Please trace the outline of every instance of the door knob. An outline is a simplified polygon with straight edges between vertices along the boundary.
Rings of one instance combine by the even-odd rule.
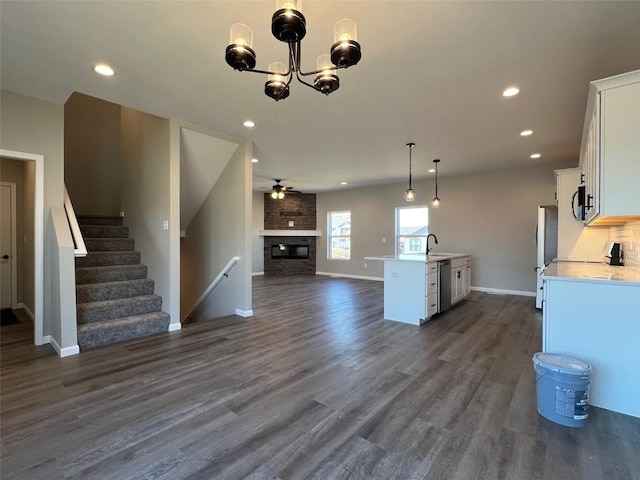
[[[6,254],[2,256],[2,259],[6,259],[5,260],[10,258],[10,256]]]

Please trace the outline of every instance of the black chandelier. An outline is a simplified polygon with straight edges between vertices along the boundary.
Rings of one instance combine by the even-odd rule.
[[[306,20],[301,11],[301,0],[276,0],[276,11],[272,17],[271,31],[276,39],[288,44],[288,67],[279,62],[270,63],[269,70],[255,69],[257,55],[253,49],[253,32],[247,25],[238,23],[231,26],[230,44],[226,49],[225,61],[236,70],[265,74],[269,77],[265,85],[265,94],[277,101],[289,97],[289,87],[294,75],[301,83],[327,95],[339,88],[339,79],[335,72],[339,69],[347,68],[357,64],[361,58],[361,48],[357,40],[357,24],[351,19],[341,19],[334,25],[334,41],[329,54],[319,56],[317,60],[317,69],[307,73],[301,71],[301,41],[306,34]],[[313,84],[306,82],[302,77],[316,75]]]

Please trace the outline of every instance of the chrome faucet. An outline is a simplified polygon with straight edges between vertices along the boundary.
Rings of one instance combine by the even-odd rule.
[[[438,244],[438,240],[434,233],[432,233],[427,236],[426,245],[426,254],[428,255],[430,251],[433,248],[429,248],[429,238],[432,237],[433,237],[434,240],[436,245]]]

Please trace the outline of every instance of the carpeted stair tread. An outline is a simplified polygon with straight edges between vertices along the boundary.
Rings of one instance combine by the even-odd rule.
[[[154,281],[150,279],[138,279],[134,280],[129,280],[110,282],[95,283],[76,286],[76,299],[77,303],[81,303],[96,302],[100,301],[149,295],[154,294]]]
[[[79,324],[77,333],[79,346],[83,350],[93,348],[144,336],[165,332],[167,331],[170,321],[170,316],[164,312],[158,311],[145,314],[120,318],[112,320],[85,324]]]
[[[134,239],[130,238],[84,238],[84,240],[86,247],[89,252],[104,251],[132,251],[134,248]]]
[[[77,218],[89,253],[85,258],[76,258],[76,308],[78,327],[77,331],[79,347],[83,350],[167,331],[170,321],[170,315],[161,311],[162,298],[154,293],[154,281],[147,278],[148,269],[146,265],[140,265],[141,253],[134,250],[135,242],[133,238],[129,238],[129,228],[122,225],[123,221],[122,217],[83,215]]]
[[[129,228],[124,226],[98,225],[80,225],[80,229],[83,237],[90,238],[129,238]]]
[[[100,252],[89,252],[86,257],[80,257],[76,258],[76,267],[108,266],[140,264],[141,258],[140,252],[136,251],[102,251]]]
[[[79,324],[103,321],[112,319],[145,314],[160,310],[162,305],[162,297],[155,295],[145,295],[139,296],[84,303],[77,303],[77,320]]]
[[[76,284],[79,285],[108,282],[112,282],[128,280],[143,279],[147,277],[147,265],[135,264],[133,265],[125,265],[76,267]]]
[[[122,226],[123,218],[119,216],[112,216],[90,215],[77,215],[77,218],[79,225],[101,225]]]

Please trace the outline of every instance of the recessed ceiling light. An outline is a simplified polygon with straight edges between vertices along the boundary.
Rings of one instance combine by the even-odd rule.
[[[255,127],[255,122],[254,122],[250,120],[247,120],[243,122],[243,125],[248,128],[252,128]]]
[[[521,136],[528,136],[532,135],[533,131],[529,129],[528,130],[524,130],[521,132],[520,133]]]
[[[260,161],[256,158],[252,158],[251,162],[253,163],[257,163]]]
[[[535,153],[531,155],[530,154],[530,158],[535,159],[537,159],[541,157],[541,154],[539,153]]]
[[[519,92],[519,88],[514,86],[510,86],[512,87],[509,87],[503,91],[502,95],[506,97],[509,97],[517,95]]]
[[[435,171],[435,169],[430,169],[429,168],[428,173],[434,173]]]
[[[115,74],[114,70],[108,65],[103,63],[101,63],[94,66],[94,71],[99,74],[105,76],[114,76]]]
[[[345,181],[341,182],[341,185],[347,185],[347,183],[348,182]]]

